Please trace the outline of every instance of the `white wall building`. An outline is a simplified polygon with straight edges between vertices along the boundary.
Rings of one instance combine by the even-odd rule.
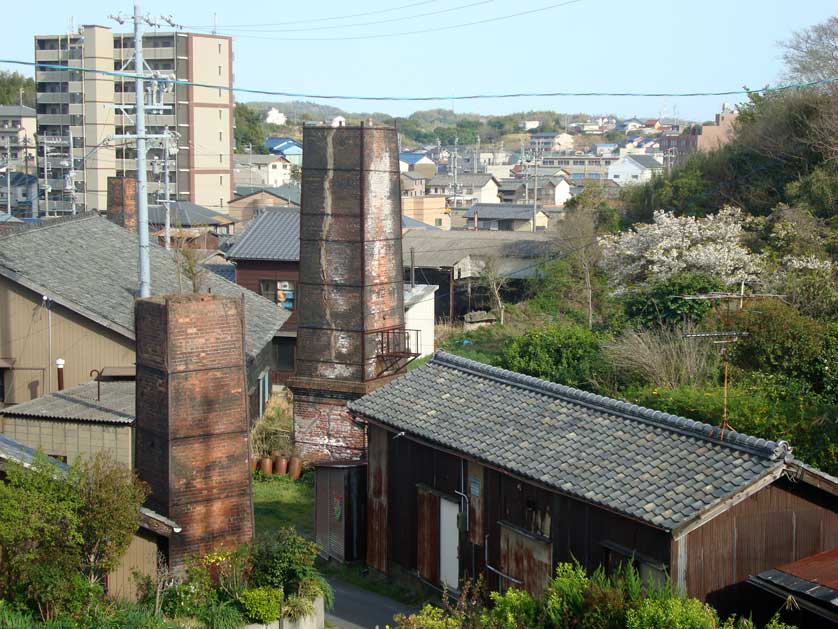
[[[404,292],[405,322],[405,330],[419,330],[420,358],[430,355],[435,351],[435,344],[434,328],[435,321],[434,311],[435,296],[438,286],[434,285],[417,285],[411,288],[409,283],[405,283]]]
[[[608,179],[613,181],[622,186],[645,183],[651,180],[654,175],[659,174],[663,171],[663,164],[657,160],[651,155],[626,155],[615,162],[608,167]]]
[[[265,122],[269,124],[281,125],[285,125],[287,122],[287,116],[275,108],[271,108],[266,115]]]

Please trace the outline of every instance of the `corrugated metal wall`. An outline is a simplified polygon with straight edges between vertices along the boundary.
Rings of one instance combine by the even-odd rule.
[[[143,575],[150,576],[155,575],[157,563],[158,543],[155,535],[141,528],[134,536],[129,547],[121,560],[119,565],[107,575],[107,589],[109,597],[131,601],[137,601],[137,584],[132,572],[136,571]]]

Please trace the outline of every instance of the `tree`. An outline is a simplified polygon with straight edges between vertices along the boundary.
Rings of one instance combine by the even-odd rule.
[[[603,251],[603,264],[614,286],[620,290],[666,279],[677,273],[685,271],[708,274],[718,278],[725,285],[754,281],[759,276],[760,262],[744,244],[745,224],[741,209],[726,206],[716,214],[701,218],[697,218],[660,211],[655,212],[652,224],[638,224],[633,228],[619,234],[603,236],[600,241]]]
[[[788,80],[798,82],[809,82],[829,79],[838,76],[838,17],[833,16],[822,23],[795,32],[789,40],[781,43]]]
[[[594,302],[595,278],[601,253],[597,237],[597,211],[589,209],[577,209],[567,213],[560,227],[560,234],[556,244],[560,256],[567,257],[572,273],[580,279],[583,286],[588,329],[592,329],[594,317]]]
[[[479,282],[489,293],[494,309],[498,316],[499,322],[503,326],[505,309],[502,298],[502,292],[506,284],[507,280],[499,271],[497,262],[494,257],[490,257],[485,260],[483,269],[479,277]]]
[[[234,111],[234,118],[235,122],[234,131],[234,135],[236,148],[239,152],[243,152],[247,146],[255,153],[267,154],[268,150],[264,143],[266,138],[264,126],[260,116],[255,110],[242,103],[236,103]]]
[[[21,104],[31,107],[35,107],[35,84],[32,78],[26,77],[16,72],[0,71],[0,105],[14,105]]]
[[[128,547],[139,525],[139,509],[148,494],[148,487],[139,480],[131,469],[116,462],[108,452],[103,451],[75,466],[75,485],[81,499],[79,514],[80,523],[79,532],[82,538],[81,555],[83,566],[90,582],[97,582],[110,570],[114,568]]]
[[[300,185],[302,176],[302,171],[299,165],[295,164],[292,164],[290,170],[290,181],[295,184]]]

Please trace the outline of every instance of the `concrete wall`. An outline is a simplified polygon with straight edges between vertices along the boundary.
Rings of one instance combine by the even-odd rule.
[[[419,302],[407,308],[405,314],[405,328],[409,330],[420,330],[420,357],[428,356],[434,352],[435,348],[435,320],[434,311],[435,297],[434,292],[431,292]]]
[[[131,367],[135,361],[133,341],[54,303],[51,308],[51,335],[49,325],[50,315],[40,295],[0,276],[0,358],[15,360],[13,368],[0,370],[5,379],[6,403],[24,402],[57,390],[54,362],[57,357],[66,360],[65,373],[65,387],[71,387],[90,380],[89,371],[107,366]]]
[[[444,196],[416,196],[414,197],[402,197],[402,215],[411,218],[426,224],[446,230],[451,229],[451,218],[447,211],[446,204],[446,200]]]
[[[86,458],[104,450],[110,451],[117,461],[129,467],[133,467],[133,428],[129,425],[110,425],[87,422],[75,422],[7,416],[0,416],[0,432],[5,435],[20,442],[29,447],[42,450],[47,455],[62,458],[71,464],[78,456]]]

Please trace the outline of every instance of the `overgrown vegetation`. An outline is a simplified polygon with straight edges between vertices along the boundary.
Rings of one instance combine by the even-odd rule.
[[[519,629],[563,629],[573,627],[585,629],[756,629],[756,625],[746,618],[720,619],[712,606],[674,593],[669,583],[644,582],[632,564],[621,565],[609,576],[600,568],[589,576],[579,563],[560,563],[541,597],[535,598],[525,591],[512,587],[503,593],[493,592],[486,595],[482,583],[463,583],[459,597],[452,605],[444,595],[441,606],[426,605],[418,614],[395,617],[397,629]],[[793,629],[775,616],[764,629]]]

